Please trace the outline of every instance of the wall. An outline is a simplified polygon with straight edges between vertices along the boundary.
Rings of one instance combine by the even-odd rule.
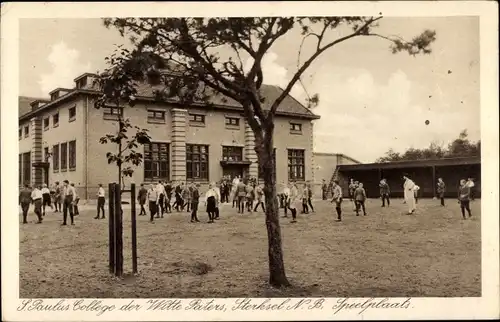
[[[355,161],[341,154],[325,153],[314,153],[314,158],[315,162],[314,171],[315,172],[314,179],[314,189],[315,195],[320,196],[321,194],[321,187],[323,178],[328,185],[337,166],[343,164],[358,164]]]

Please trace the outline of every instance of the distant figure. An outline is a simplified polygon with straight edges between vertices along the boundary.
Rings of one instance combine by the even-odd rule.
[[[418,197],[420,196],[418,196],[420,188],[419,186],[415,184],[413,189],[415,198],[415,203],[418,204]]]
[[[62,194],[63,204],[63,221],[62,226],[66,226],[67,224],[67,219],[68,211],[70,216],[71,221],[71,225],[74,225],[74,205],[76,198],[76,192],[74,187],[69,185],[69,181],[64,179],[63,184]]]
[[[285,185],[284,184],[283,194],[282,192],[284,204],[284,216],[282,217],[287,217],[287,210],[289,209],[290,201],[290,195],[291,191],[289,186]]]
[[[337,220],[339,223],[342,219],[342,212],[341,208],[342,200],[342,190],[339,184],[339,180],[335,180],[333,184],[333,196],[331,202],[331,203],[335,203],[335,207],[337,214]]]
[[[45,216],[46,211],[45,213],[46,206],[49,206],[52,210],[53,208],[53,207],[51,203],[51,196],[50,191],[45,183],[44,185],[43,183],[41,191],[42,195],[42,216]]]
[[[350,181],[348,188],[349,190],[348,189],[349,197],[350,201],[353,201],[354,192],[356,188],[357,187],[355,181],[354,183],[354,179],[351,178]]]
[[[35,186],[31,194],[31,199],[34,206],[34,211],[38,218],[38,220],[37,224],[38,224],[42,223],[42,200],[43,196],[39,186]]]
[[[199,222],[197,215],[198,208],[200,195],[199,193],[199,189],[200,185],[198,184],[194,185],[194,183],[192,183],[192,187],[193,187],[192,191],[191,208],[191,222]]]
[[[144,187],[144,184],[141,184],[138,193],[138,197],[137,197],[141,210],[139,214],[139,216],[145,216],[146,214],[145,206],[147,199],[148,190]]]
[[[155,216],[158,210],[159,202],[159,193],[155,186],[151,184],[147,194],[148,205],[150,213],[150,222],[153,223],[154,221]]]
[[[302,190],[301,198],[302,200],[302,214],[307,214],[309,213],[308,204],[308,194],[309,196],[308,188],[306,184],[304,184]]]
[[[292,219],[291,223],[296,223],[297,221],[297,216],[296,218],[297,212],[297,208],[301,203],[302,202],[301,197],[298,191],[298,189],[295,183],[293,181],[290,185],[289,204],[288,208],[289,208],[292,214]]]
[[[156,190],[158,195],[158,206],[159,208],[157,213],[156,214],[156,218],[163,218],[165,209],[164,207],[165,203],[165,194],[166,196],[165,188],[162,181],[160,180],[156,186]]]
[[[212,183],[214,189],[216,193],[216,202],[215,213],[215,217],[214,217],[217,221],[220,217],[220,211],[221,197],[221,193],[220,189],[217,185],[216,183]]]
[[[260,205],[263,211],[264,212],[265,212],[265,208],[263,200],[264,196],[264,193],[262,185],[259,185],[255,188],[256,204],[253,211],[256,212],[258,209],[259,205]]]
[[[249,182],[246,186],[246,191],[245,202],[247,211],[251,213],[253,212],[254,191],[254,189],[253,184]]]
[[[54,187],[55,192],[54,196],[54,200],[55,212],[61,212],[63,211],[62,206],[62,188],[59,182],[57,181],[56,180]]]
[[[445,207],[444,196],[446,188],[446,186],[442,178],[438,178],[437,189],[437,193],[440,199],[441,205],[441,206]]]
[[[323,179],[322,182],[321,191],[322,189],[322,200],[326,200],[327,198],[328,185],[327,184],[325,179]]]
[[[74,191],[74,199],[73,204],[74,212],[74,216],[78,216],[79,215],[79,211],[78,204],[80,199],[78,193],[77,189],[76,188],[74,183],[71,183],[71,187],[73,187]]]
[[[237,198],[238,213],[239,213],[243,214],[244,212],[245,207],[246,189],[246,185],[242,181],[239,181],[238,185],[237,183],[237,191],[236,191],[238,200]]]
[[[470,194],[471,188],[469,184],[463,179],[460,181],[460,185],[458,198],[460,205],[462,215],[464,220],[466,219],[465,211],[466,209],[469,216],[469,218],[472,217],[471,211],[470,208]]]
[[[100,219],[100,218],[104,219],[105,217],[105,212],[104,208],[105,202],[105,191],[101,183],[99,186],[97,194],[97,213],[96,217],[93,218],[96,219]],[[102,217],[100,217],[100,213],[102,210]]]
[[[379,186],[380,190],[380,194],[382,201],[382,207],[385,207],[385,201],[387,201],[387,206],[390,206],[390,188],[385,178],[381,180]]]
[[[166,182],[164,188],[165,186],[165,200],[164,204],[165,204],[164,208],[166,213],[171,213],[172,209],[171,201],[172,199],[172,192],[173,188],[171,184],[172,183]]]
[[[407,204],[408,208],[408,214],[412,214],[416,210],[415,199],[415,193],[414,191],[415,183],[406,175],[403,176],[404,182],[404,186],[403,184],[404,191],[404,195],[405,203]]]
[[[360,208],[362,208],[363,214],[364,216],[368,215],[366,214],[365,203],[366,199],[367,199],[365,190],[362,183],[359,183],[359,184],[355,191],[354,192],[354,198],[356,206],[356,216],[359,216],[359,212]]]
[[[312,203],[313,191],[310,184],[308,184],[307,187],[308,188],[307,193],[308,191],[307,198],[307,202],[309,207],[314,214],[315,211]]]
[[[190,212],[190,191],[188,186],[183,184],[181,187],[182,188],[181,195],[182,200],[181,211],[184,211],[184,208],[187,207],[187,212]]]
[[[19,198],[19,205],[21,206],[23,218],[23,224],[27,224],[27,217],[31,201],[32,192],[28,184],[25,184],[23,189],[20,191]]]
[[[205,195],[206,211],[208,215],[209,219],[208,223],[214,223],[216,209],[217,201],[217,193],[214,188],[213,184],[210,184],[208,190]]]

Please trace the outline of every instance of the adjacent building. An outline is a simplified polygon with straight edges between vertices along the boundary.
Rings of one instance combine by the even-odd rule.
[[[144,159],[142,165],[136,168],[132,179],[125,182],[149,183],[165,180],[177,182],[194,181],[204,184],[221,179],[223,175],[259,176],[253,133],[245,120],[241,106],[230,100],[215,98],[213,104],[185,106],[174,102],[166,103],[154,100],[153,89],[148,85],[140,85],[135,107],[125,107],[124,117],[130,119],[133,125],[148,129],[152,142],[143,147]],[[68,180],[77,186],[82,199],[94,199],[99,183],[106,184],[117,180],[118,172],[115,164],[108,164],[105,153],[116,150],[115,144],[100,144],[100,138],[117,130],[117,110],[111,106],[101,109],[94,108],[94,103],[100,94],[93,86],[94,75],[86,73],[76,78],[74,88],[57,88],[49,93],[50,99],[19,97],[19,182],[34,184]],[[313,121],[320,118],[289,95],[279,107],[276,115],[274,140],[277,169],[276,182],[305,181],[314,182]],[[264,105],[269,104],[283,92],[279,87],[264,85],[262,89],[265,99]]]

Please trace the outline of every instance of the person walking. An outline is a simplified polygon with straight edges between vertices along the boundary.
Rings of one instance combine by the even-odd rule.
[[[214,188],[213,184],[211,183],[208,190],[205,195],[206,212],[207,212],[209,219],[208,223],[214,223],[216,209],[217,199],[217,193]]]
[[[325,179],[322,179],[322,184],[321,188],[322,194],[322,200],[326,200],[327,198],[328,185],[327,184]]]
[[[34,206],[34,211],[38,218],[38,220],[37,224],[43,223],[42,222],[42,213],[43,195],[41,190],[39,186],[35,186],[31,194],[31,199]]]
[[[80,199],[78,193],[78,192],[74,184],[75,183],[71,183],[71,187],[73,188],[74,192],[74,198],[73,205],[74,211],[73,209],[74,215],[74,216],[78,216],[79,215],[79,211],[78,204]]]
[[[148,190],[144,187],[144,184],[141,184],[138,192],[138,196],[137,198],[141,209],[139,215],[140,216],[145,216],[146,214],[145,206],[147,199]]]
[[[47,184],[43,184],[41,189],[42,197],[42,216],[45,216],[46,212],[46,206],[49,206],[52,210],[53,208],[53,207],[51,203],[51,196],[50,191],[47,186]]]
[[[302,214],[307,214],[309,213],[308,204],[308,188],[306,184],[303,185],[301,196],[302,198]]]
[[[339,184],[339,180],[334,180],[333,185],[333,196],[331,202],[331,203],[335,203],[335,207],[337,214],[337,219],[336,221],[340,222],[342,219],[342,211],[341,207],[342,203],[342,190]]]
[[[192,191],[191,206],[191,222],[199,222],[197,215],[198,208],[200,195],[199,190],[200,185],[198,184],[194,185],[194,183],[192,183],[192,187],[193,187]]]
[[[236,191],[238,200],[237,198],[238,213],[244,214],[245,205],[246,191],[246,186],[244,182],[240,180],[237,186],[237,191]]]
[[[353,181],[355,180],[351,178],[350,181],[348,188],[349,197],[350,201],[354,202],[353,195],[354,197],[354,192],[357,187],[357,182]]]
[[[191,188],[186,185],[183,185],[182,188],[181,196],[183,201],[181,208],[182,211],[184,211],[184,208],[187,207],[187,212],[190,212],[190,206],[191,200],[190,193],[191,193],[190,189]]]
[[[148,208],[149,208],[150,216],[150,222],[153,223],[154,221],[155,215],[157,214],[159,206],[159,193],[157,187],[152,184],[147,192]]]
[[[290,199],[288,208],[289,208],[292,214],[292,219],[291,223],[296,223],[297,221],[297,208],[302,202],[302,198],[294,181],[293,183],[290,183],[290,192],[289,199]]]
[[[74,225],[74,204],[76,197],[76,192],[73,186],[70,185],[68,180],[64,180],[63,183],[62,193],[63,207],[63,221],[62,226],[66,226],[67,224],[67,218],[68,212],[69,212],[71,223],[71,225]]]
[[[216,193],[216,201],[215,218],[216,220],[220,219],[220,213],[221,195],[221,191],[219,186],[215,183],[213,183],[214,189]]]
[[[165,209],[164,210],[165,201],[165,197],[166,193],[165,192],[165,188],[162,181],[160,180],[156,186],[157,196],[158,194],[158,200],[157,204],[159,208],[156,214],[156,218],[163,218]]]
[[[415,204],[418,204],[419,194],[418,196],[420,188],[419,186],[415,184],[413,189],[415,197]]]
[[[366,216],[365,202],[367,198],[365,190],[362,183],[359,183],[359,184],[355,191],[354,192],[354,200],[356,204],[356,216],[359,216],[359,212],[360,208],[362,209],[364,217],[365,216]]]
[[[30,205],[32,201],[31,196],[32,196],[32,192],[28,184],[25,184],[23,189],[20,191],[19,196],[19,205],[21,206],[23,219],[23,224],[27,224],[28,223],[27,218],[29,210]]]
[[[284,206],[284,216],[282,217],[286,218],[287,216],[287,212],[289,208],[290,204],[290,196],[291,190],[289,186],[290,185],[284,185],[283,192],[282,191]]]
[[[309,184],[307,185],[308,189],[308,195],[307,197],[308,201],[308,205],[312,212],[313,214],[315,211],[312,202],[313,192],[313,188],[312,190],[311,184]]]
[[[171,213],[172,211],[172,207],[171,203],[172,199],[172,189],[173,191],[172,185],[169,181],[165,186],[165,191],[166,195],[165,200],[165,209],[166,213]]]
[[[104,219],[105,217],[105,212],[104,208],[105,202],[105,191],[101,183],[98,185],[97,200],[97,213],[96,217],[93,218],[96,219]],[[102,217],[100,217],[100,213],[102,210]]]
[[[265,212],[265,206],[263,201],[264,195],[264,193],[262,185],[259,185],[255,188],[256,204],[253,211],[256,212],[257,212],[259,205],[262,207],[263,212]]]
[[[404,200],[408,207],[408,214],[410,214],[414,213],[416,209],[415,194],[414,187],[415,189],[415,184],[406,174],[403,176],[404,182],[403,186],[404,190]]]
[[[446,186],[442,178],[438,178],[437,189],[437,193],[440,199],[441,206],[445,207],[444,196],[446,190]]]
[[[465,210],[467,211],[469,218],[473,216],[472,215],[470,208],[470,200],[471,188],[467,181],[461,178],[458,198],[461,210],[462,215],[464,220],[467,219],[465,212]]]
[[[380,190],[380,194],[382,201],[382,207],[385,207],[385,203],[387,200],[387,205],[389,208],[390,204],[390,188],[385,178],[384,178],[380,181],[379,186]]]
[[[54,196],[54,200],[55,212],[61,212],[63,211],[62,204],[62,188],[59,182],[57,181],[56,180],[54,187],[55,192]]]
[[[246,186],[246,203],[245,201],[247,211],[251,213],[253,212],[254,191],[253,183],[251,183],[249,182]]]

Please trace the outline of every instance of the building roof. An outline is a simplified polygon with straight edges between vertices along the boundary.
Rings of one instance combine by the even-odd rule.
[[[290,95],[287,95],[276,111],[276,115],[295,117],[309,119],[319,119],[319,115],[316,115]],[[30,113],[30,111],[20,114],[20,120],[28,117],[36,114],[46,108],[56,105],[70,97],[77,94],[98,95],[98,91],[86,89],[79,89],[73,88],[70,92],[63,95],[59,98],[49,103],[37,110]],[[214,93],[210,98],[210,103],[213,107],[223,109],[242,110],[241,104],[219,93]],[[272,85],[267,85],[263,84],[261,88],[262,95],[265,99],[263,103],[263,108],[265,111],[270,109],[272,102],[284,91],[280,87]],[[162,86],[152,86],[144,83],[137,86],[137,100],[155,101],[154,91],[162,88]],[[202,108],[205,104],[201,102],[193,105]],[[77,80],[86,75],[94,75],[86,73],[76,78]],[[177,100],[167,101],[170,104],[176,104]],[[59,88],[51,92],[52,93],[59,89]],[[67,91],[68,89],[60,89]]]
[[[461,157],[459,158],[446,158],[442,159],[420,160],[402,161],[390,162],[376,163],[362,164],[342,165],[338,165],[339,171],[347,171],[370,170],[382,169],[401,168],[418,168],[422,167],[443,166],[466,165],[481,164],[481,157]]]
[[[318,152],[314,152],[312,153],[316,156],[332,156],[341,157],[349,160],[357,164],[360,164],[361,162],[351,157],[341,153],[332,153]]]
[[[20,117],[31,112],[31,103],[38,100],[41,101],[48,101],[45,99],[35,97],[21,96],[18,97],[18,101],[19,107],[18,106],[19,117]]]

